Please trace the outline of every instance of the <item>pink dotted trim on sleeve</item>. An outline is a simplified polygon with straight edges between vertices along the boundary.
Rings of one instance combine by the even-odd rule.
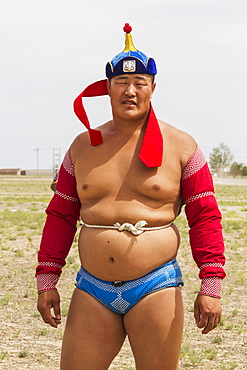
[[[211,277],[207,278],[203,278],[201,284],[201,288],[198,294],[206,295],[218,298],[221,298],[222,283],[222,279],[221,279],[217,277]]]
[[[218,267],[223,269],[223,264],[221,263],[217,263],[211,262],[213,263],[205,263],[201,265],[200,270],[200,271],[209,266],[210,267]]]
[[[79,198],[72,197],[65,194],[57,190],[56,190],[55,194],[66,200],[77,203],[81,203],[80,202]]]
[[[197,147],[197,149],[189,160],[186,166],[184,167],[182,175],[182,180],[184,180],[191,176],[201,169],[206,163],[206,159],[203,153],[199,147]]]
[[[38,265],[41,266],[46,266],[60,268],[60,270],[63,266],[59,264],[52,262],[39,262]]]
[[[37,285],[37,289],[38,293],[40,293],[47,290],[56,290],[56,285],[59,279],[59,276],[56,274],[38,274],[36,275]]]
[[[68,150],[65,155],[63,162],[63,166],[66,171],[72,176],[75,176],[74,166],[72,162],[70,154],[70,150]]]
[[[200,199],[203,198],[207,197],[208,196],[214,196],[215,198],[215,194],[211,191],[207,191],[209,192],[205,192],[198,194],[197,194],[189,198],[185,201],[185,204],[187,204]]]

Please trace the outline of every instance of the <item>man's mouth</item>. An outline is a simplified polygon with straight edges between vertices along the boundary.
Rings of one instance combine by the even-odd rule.
[[[137,105],[135,101],[129,100],[123,101],[123,104],[126,105],[133,106]]]

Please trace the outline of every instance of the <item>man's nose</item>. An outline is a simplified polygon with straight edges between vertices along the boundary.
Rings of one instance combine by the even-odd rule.
[[[129,96],[135,96],[135,89],[134,85],[130,84],[129,84],[126,89],[125,94]]]

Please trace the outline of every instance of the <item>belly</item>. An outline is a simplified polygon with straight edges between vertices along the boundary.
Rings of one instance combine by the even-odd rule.
[[[173,223],[172,226],[164,229],[152,231],[145,231],[140,235],[136,236],[127,231],[118,232],[118,230],[89,228],[83,226],[80,233],[79,242],[79,253],[82,267],[89,272],[100,279],[109,281],[122,280],[124,281],[138,278],[144,275],[163,264],[175,258],[177,254],[180,240],[178,230]]]

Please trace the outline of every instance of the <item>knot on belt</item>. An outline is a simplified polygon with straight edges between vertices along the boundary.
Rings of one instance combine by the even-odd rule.
[[[143,221],[139,221],[134,225],[128,222],[121,224],[118,222],[117,221],[114,225],[118,231],[123,231],[125,230],[130,232],[134,235],[139,235],[145,231],[146,230],[142,228],[147,224],[147,222],[142,220]]]

